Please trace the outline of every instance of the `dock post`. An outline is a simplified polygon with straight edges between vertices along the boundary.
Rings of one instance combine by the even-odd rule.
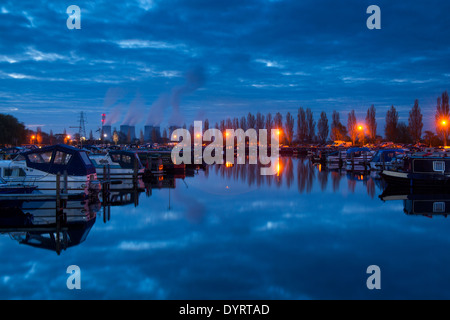
[[[368,153],[364,152],[363,161],[364,169],[364,173],[366,173],[367,167],[366,168],[367,162],[367,154]]]
[[[385,170],[385,155],[383,151],[381,154],[382,165],[382,169]]]
[[[354,153],[352,153],[351,156],[352,170],[353,172],[354,170]]]
[[[61,187],[60,183],[61,175],[59,171],[56,176],[56,216],[55,214],[56,219],[58,219],[60,211],[61,203]]]
[[[68,194],[68,173],[66,169],[64,172],[64,184],[63,193]]]
[[[138,169],[138,165],[136,157],[134,160],[133,177],[133,185],[135,189],[137,186]]]

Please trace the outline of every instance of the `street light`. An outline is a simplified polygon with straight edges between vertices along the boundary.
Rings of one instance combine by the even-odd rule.
[[[441,119],[441,124],[443,128],[444,138],[443,136],[444,140],[444,146],[447,146],[447,121],[448,120],[444,119],[442,121]]]
[[[362,137],[362,144],[364,147],[365,141],[365,135],[363,131],[364,129],[363,125],[359,125],[358,128],[359,131]]]

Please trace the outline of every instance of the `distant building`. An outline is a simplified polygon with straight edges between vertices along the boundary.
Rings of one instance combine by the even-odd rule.
[[[122,125],[120,127],[120,132],[123,137],[126,137],[127,142],[130,142],[136,140],[135,127],[136,126]],[[127,140],[129,139],[130,141]]]
[[[144,128],[144,140],[150,142],[154,143],[160,141],[161,137],[160,126],[146,125]],[[155,132],[156,141],[153,141],[153,132]]]

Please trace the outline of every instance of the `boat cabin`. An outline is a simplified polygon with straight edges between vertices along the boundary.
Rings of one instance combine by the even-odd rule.
[[[450,174],[450,158],[435,156],[429,156],[431,157],[423,156],[411,156],[407,164],[408,167],[407,170],[413,173],[436,174]]]
[[[85,176],[96,173],[95,168],[88,156],[86,152],[70,146],[60,144],[30,151],[23,153],[20,158],[25,160],[27,167],[52,174],[55,174],[67,172],[68,176]]]
[[[121,168],[126,169],[133,169],[135,168],[135,164],[137,164],[137,170],[142,169],[144,168],[136,152],[120,150],[116,151],[110,151],[109,154],[111,161],[115,163],[120,165]]]

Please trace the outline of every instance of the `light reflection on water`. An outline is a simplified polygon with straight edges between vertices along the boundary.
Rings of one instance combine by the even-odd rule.
[[[411,211],[411,200],[390,200],[395,197],[383,193],[384,187],[376,175],[350,174],[343,171],[330,171],[310,163],[308,159],[281,158],[279,174],[272,176],[261,176],[257,165],[213,166],[200,170],[190,170],[185,177],[165,177],[156,181],[143,193],[114,193],[109,211],[95,204],[75,203],[66,226],[70,232],[58,256],[54,239],[44,241],[48,250],[36,245],[37,241],[28,237],[29,243],[17,232],[19,224],[30,223],[29,216],[6,215],[3,208],[0,251],[4,259],[0,267],[0,299],[69,299],[73,298],[118,299],[308,299],[449,298],[446,286],[450,276],[447,266],[450,255],[447,220],[441,215],[432,215],[432,219]],[[82,290],[66,289],[66,268],[73,263],[81,268]],[[367,267],[374,264],[381,267],[381,290],[373,291],[366,289]],[[51,220],[51,214],[45,212],[43,203],[29,210],[36,217],[32,222]]]

